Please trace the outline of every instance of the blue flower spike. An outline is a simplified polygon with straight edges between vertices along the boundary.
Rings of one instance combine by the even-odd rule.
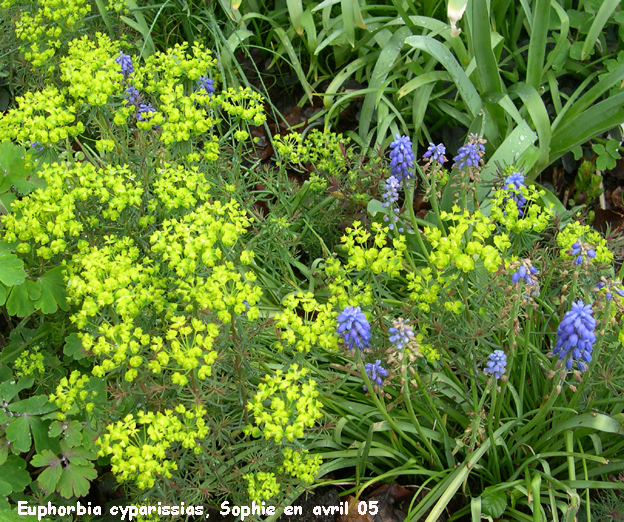
[[[445,156],[446,151],[446,147],[441,143],[436,145],[430,141],[427,151],[423,154],[423,158],[431,162],[437,161],[439,165],[443,165],[447,160]]]
[[[409,137],[405,135],[401,136],[397,134],[394,141],[390,145],[391,150],[390,155],[390,160],[391,175],[396,177],[402,181],[410,178],[414,176],[414,162],[415,156],[412,149],[412,143]]]
[[[458,151],[458,155],[453,158],[455,162],[454,167],[461,169],[467,166],[470,168],[475,168],[480,166],[483,162],[482,158],[485,153],[484,140],[476,135],[474,134],[470,134],[468,143],[460,148]]]
[[[496,350],[489,355],[489,360],[484,370],[485,373],[492,375],[498,380],[504,374],[506,370],[506,366],[507,362],[505,353],[501,350]]]
[[[614,293],[620,297],[624,297],[624,288],[622,288],[622,282],[619,280],[615,280],[607,283],[607,280],[601,280],[596,284],[595,293],[601,290],[604,288],[606,292],[605,297],[607,301],[613,301]]]
[[[400,318],[392,322],[393,326],[389,329],[389,333],[392,334],[389,340],[397,349],[401,350],[414,338],[414,334],[411,326],[404,323],[404,319]]]
[[[523,193],[522,188],[525,187],[525,178],[523,174],[519,172],[514,172],[506,178],[503,190],[511,194],[503,199],[503,205],[510,199],[515,201],[518,210],[518,214],[521,218],[524,212],[523,209],[527,202],[527,200]]]
[[[577,256],[574,260],[574,265],[582,265],[587,255],[588,261],[596,257],[596,252],[594,248],[590,245],[583,243],[580,239],[571,245],[569,252],[572,255]]]
[[[214,81],[207,76],[201,76],[197,81],[197,86],[199,90],[203,91],[210,96],[215,93]]]
[[[365,370],[372,384],[379,386],[380,388],[384,386],[383,378],[388,376],[388,371],[384,369],[381,365],[381,360],[376,360],[375,364],[371,363],[367,363],[365,366]],[[363,391],[366,392],[368,391],[366,385],[363,386]]]
[[[337,320],[338,324],[337,333],[343,337],[343,342],[347,345],[350,350],[357,346],[362,351],[370,345],[371,334],[370,331],[370,325],[360,307],[346,306],[342,312],[338,315]]]
[[[532,286],[536,285],[537,281],[537,276],[538,272],[537,268],[533,267],[529,259],[525,259],[517,266],[517,270],[511,274],[511,280],[513,284],[517,284],[523,279],[527,286]]]
[[[586,305],[580,300],[572,304],[572,309],[566,313],[561,321],[557,330],[557,339],[555,348],[551,354],[558,355],[559,360],[558,365],[563,363],[568,371],[572,369],[575,363],[579,371],[584,371],[588,369],[586,363],[591,362],[592,358],[591,354],[596,337],[594,330],[596,325],[596,321],[593,316],[593,311],[590,305]]]
[[[119,52],[120,56],[115,59],[115,61],[121,68],[120,73],[126,78],[134,72],[132,60],[130,56],[125,54],[121,51]]]

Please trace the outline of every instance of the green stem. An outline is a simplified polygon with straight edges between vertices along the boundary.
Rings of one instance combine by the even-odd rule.
[[[421,220],[417,220],[415,215],[413,206],[414,194],[414,183],[407,184],[405,189],[407,198],[407,202],[411,224],[421,251],[423,257],[426,258],[428,252],[422,238],[422,235],[418,227],[418,221],[423,222],[430,227],[430,224]]]

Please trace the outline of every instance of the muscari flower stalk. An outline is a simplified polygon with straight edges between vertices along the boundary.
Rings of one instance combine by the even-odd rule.
[[[595,249],[588,245],[583,243],[580,239],[571,245],[570,253],[577,256],[575,260],[574,259],[574,264],[579,265],[583,263],[585,254],[588,258],[592,259],[596,257],[596,253]]]
[[[522,278],[528,286],[532,286],[536,284],[537,280],[534,276],[538,273],[538,269],[532,266],[529,261],[524,261],[512,275],[511,278],[512,283],[517,284]]]
[[[351,349],[356,346],[363,351],[366,347],[370,346],[371,333],[370,332],[370,325],[359,307],[346,306],[342,312],[338,315],[337,320],[338,324],[337,333],[341,335],[345,344]]]
[[[390,161],[391,174],[402,181],[413,177],[414,162],[415,156],[412,149],[412,143],[409,137],[405,136],[401,136],[397,134],[394,141],[390,145],[391,150],[390,155]]]
[[[591,305],[586,305],[580,300],[572,304],[572,309],[566,313],[561,321],[557,330],[557,339],[555,348],[551,354],[558,355],[559,363],[565,360],[565,365],[567,370],[571,370],[575,362],[579,371],[584,371],[588,368],[585,363],[589,363],[592,359],[591,354],[596,337],[594,332],[596,321],[592,316],[593,312]]]
[[[435,145],[435,144],[430,142],[429,145],[428,150],[423,154],[423,158],[427,159],[432,162],[437,161],[439,165],[443,165],[447,160],[445,156],[446,151],[446,147],[442,144]]]
[[[153,112],[157,112],[156,111],[149,103],[147,104],[141,103],[138,110],[137,119],[140,121],[147,121],[152,118],[151,114],[149,117],[143,117],[148,115]]]
[[[496,350],[488,356],[490,360],[487,363],[486,369],[485,367],[483,372],[493,375],[495,379],[499,379],[506,371],[505,367],[507,363],[505,353],[501,350]]]
[[[393,326],[389,329],[389,333],[393,335],[388,339],[393,343],[398,350],[402,349],[414,338],[414,334],[410,325],[405,324],[404,319],[400,318],[399,319],[392,321]]]
[[[606,287],[607,292],[606,293],[606,300],[610,302],[613,298],[613,291],[619,296],[624,298],[624,290],[620,281],[615,281],[608,283],[604,281],[599,281],[596,286],[596,290],[600,290]]]
[[[458,155],[453,158],[455,162],[454,167],[461,169],[465,166],[472,167],[478,167],[482,161],[482,157],[485,153],[484,140],[483,140],[474,134],[469,135],[469,142],[458,150]]]
[[[116,63],[120,65],[121,69],[120,73],[126,78],[135,71],[134,70],[131,57],[127,55],[120,51],[120,56],[115,59]]]
[[[514,172],[506,178],[505,185],[503,189],[511,194],[511,196],[505,198],[503,203],[510,199],[515,200],[518,210],[518,215],[523,217],[523,208],[526,204],[527,200],[524,196],[521,189],[526,186],[524,184],[525,178],[523,174],[519,172]]]
[[[400,189],[400,179],[393,175],[389,177],[385,182],[385,191],[382,197],[386,201],[381,205],[386,208],[387,208],[393,203],[397,202],[399,198],[398,190]]]
[[[384,369],[381,365],[381,360],[376,360],[375,364],[371,363],[367,363],[365,366],[365,371],[372,383],[378,385],[376,386],[382,387],[384,383],[382,378],[388,376],[388,371]],[[363,391],[366,392],[368,391],[366,385],[363,386]]]
[[[136,107],[140,107],[141,95],[138,89],[137,90],[134,86],[130,86],[125,89],[127,103]]]
[[[197,81],[197,85],[198,89],[205,91],[206,94],[211,95],[215,93],[214,81],[207,76],[201,76]]]

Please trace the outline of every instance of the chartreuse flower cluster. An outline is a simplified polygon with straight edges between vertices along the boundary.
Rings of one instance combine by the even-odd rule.
[[[385,273],[391,277],[397,276],[402,268],[403,254],[406,249],[405,236],[400,236],[392,239],[393,248],[386,246],[389,241],[388,233],[389,229],[376,222],[372,223],[371,227],[375,235],[373,240],[374,246],[369,248],[364,248],[371,237],[370,233],[362,227],[360,221],[354,221],[352,227],[346,228],[347,234],[340,239],[349,257],[345,267],[346,271],[357,271],[368,269],[377,274]]]
[[[269,500],[278,494],[280,489],[280,486],[274,473],[266,472],[256,472],[258,473],[242,475],[248,484],[247,491],[249,499],[253,502],[260,503]]]
[[[612,263],[613,259],[613,254],[607,246],[606,240],[596,231],[592,229],[587,225],[583,225],[578,222],[572,222],[565,227],[557,236],[557,243],[560,248],[560,256],[564,259],[577,261],[582,250],[585,254],[578,264],[590,265],[595,263],[602,264]],[[593,255],[587,255],[589,251]]]
[[[85,130],[83,123],[77,120],[77,107],[68,100],[65,94],[54,87],[49,86],[38,92],[28,92],[21,96],[16,97],[17,108],[9,110],[4,116],[0,116],[0,141],[7,140],[14,140],[26,144],[37,142],[43,145],[53,144],[65,139],[79,135]]]
[[[265,375],[254,397],[247,405],[248,410],[253,413],[255,421],[254,426],[249,425],[245,429],[246,434],[273,440],[278,443],[283,443],[285,439],[291,443],[296,438],[304,437],[305,428],[311,428],[322,415],[321,410],[321,403],[317,398],[319,393],[316,389],[316,381],[310,378],[305,383],[305,377],[310,371],[293,363],[286,373],[278,368],[273,375]]]
[[[294,450],[291,448],[284,448],[282,454],[284,459],[282,465],[279,469],[280,473],[289,473],[292,477],[297,478],[309,484],[313,482],[317,474],[322,463],[322,457],[319,455],[310,456],[308,450]]]
[[[94,216],[84,219],[78,217],[78,207],[94,202],[103,205],[102,217],[115,221],[126,207],[140,204],[143,191],[141,184],[130,179],[132,175],[126,167],[108,166],[102,169],[97,169],[89,162],[70,164],[47,164],[37,173],[47,184],[46,189],[34,191],[26,198],[14,202],[12,208],[13,212],[2,217],[2,221],[5,227],[5,240],[12,242],[18,240],[24,242],[31,241],[38,246],[36,252],[39,257],[47,259],[66,250],[68,241],[74,241],[88,227],[96,226],[100,221]],[[21,252],[27,252],[30,248],[26,245],[17,248]]]
[[[18,38],[26,43],[26,50],[23,54],[25,59],[30,62],[36,67],[42,66],[49,62],[61,46],[63,35],[75,31],[78,25],[86,15],[91,12],[91,4],[85,0],[39,0],[30,4],[28,9],[21,10],[20,18],[15,24],[15,31]],[[0,5],[5,8],[22,2],[14,0],[3,0]]]
[[[100,448],[98,456],[111,456],[112,471],[120,482],[133,480],[140,489],[147,489],[153,486],[158,475],[171,478],[171,471],[177,469],[176,461],[170,460],[172,452],[181,447],[199,454],[202,450],[197,441],[205,438],[209,432],[205,421],[206,409],[202,406],[196,406],[193,410],[189,410],[182,405],[178,405],[174,411],[169,409],[158,413],[138,411],[137,417],[129,413],[123,420],[107,425],[107,432],[97,439],[96,443]]]
[[[197,139],[197,149],[188,153],[189,161],[217,160],[219,152],[218,138],[215,133],[222,118],[227,117],[234,139],[241,141],[249,137],[245,125],[261,125],[266,119],[261,96],[249,89],[230,89],[213,95],[197,85],[207,85],[206,78],[215,75],[216,63],[209,50],[196,43],[190,51],[186,42],[164,52],[157,52],[141,63],[120,51],[119,45],[98,32],[93,38],[84,37],[70,41],[68,54],[61,60],[60,69],[65,86],[59,89],[50,86],[38,93],[29,93],[17,99],[18,106],[0,118],[0,140],[9,139],[28,144],[36,142],[45,145],[55,144],[69,137],[79,135],[86,131],[83,122],[77,121],[78,113],[88,115],[87,123],[101,125],[95,132],[100,134],[95,147],[100,151],[109,151],[115,148],[115,139],[127,139],[127,133],[103,123],[111,118],[116,125],[125,129],[158,130],[153,135],[166,145]]]
[[[118,73],[115,55],[118,51],[118,44],[114,43],[105,35],[97,32],[96,37],[97,43],[87,36],[72,40],[69,44],[67,55],[62,58],[60,65],[61,79],[67,83],[67,92],[77,103],[86,103],[95,107],[104,105],[109,101],[109,97],[118,94],[121,90],[123,77]]]
[[[537,190],[533,184],[528,185],[521,183],[520,179],[524,180],[523,176],[516,172],[514,166],[509,166],[504,171],[506,178],[504,187],[496,191],[492,200],[491,216],[494,222],[502,226],[507,232],[519,234],[524,233],[539,233],[546,229],[551,222],[554,215],[553,206],[543,207],[536,202],[546,192]]]
[[[75,370],[68,377],[63,377],[60,381],[56,389],[55,393],[49,396],[49,401],[55,404],[61,410],[57,415],[57,420],[65,420],[66,415],[79,412],[79,406],[89,412],[93,410],[94,406],[94,402],[85,402],[89,399],[94,397],[97,392],[90,392],[84,389],[90,378],[86,375],[82,375],[79,371]]]
[[[45,373],[44,358],[44,354],[40,352],[40,346],[33,346],[33,347],[22,352],[13,364],[14,369],[17,376],[23,376],[32,375],[36,373]]]
[[[467,210],[461,211],[460,207],[454,206],[452,213],[441,212],[441,220],[454,222],[445,236],[438,227],[426,227],[424,233],[432,248],[429,258],[431,263],[440,270],[452,265],[463,272],[469,272],[475,269],[479,260],[489,272],[496,272],[502,263],[502,254],[510,245],[507,234],[494,234],[496,227],[495,223],[488,217],[477,211],[472,214]],[[489,244],[490,236],[494,244]],[[467,232],[470,239],[466,240]]]

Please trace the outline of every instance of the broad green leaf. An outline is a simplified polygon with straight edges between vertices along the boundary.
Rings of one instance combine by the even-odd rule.
[[[82,431],[83,427],[80,422],[73,420],[68,423],[57,421],[52,422],[50,426],[49,433],[50,437],[55,437],[62,436],[66,447],[71,448],[78,446],[82,441]]]
[[[13,381],[5,381],[0,384],[0,400],[5,400],[3,401],[9,402],[21,391],[25,389],[30,388],[34,382],[34,378],[31,374],[31,376],[25,376],[19,379],[17,382]]]
[[[23,268],[23,261],[14,254],[6,251],[0,251],[0,282],[7,286],[12,286],[21,285],[25,280],[25,272]]]
[[[43,420],[39,417],[30,417],[29,422],[34,442],[35,450],[39,453],[45,450],[49,450],[55,452],[60,452],[60,446],[58,440],[49,436],[48,431],[49,422]]]
[[[50,450],[44,450],[39,454],[34,455],[31,461],[31,464],[36,467],[51,466],[60,465],[61,460],[55,453]]]
[[[37,282],[41,290],[41,297],[35,302],[35,308],[40,310],[45,314],[55,313],[59,307],[65,311],[69,310],[69,306],[67,302],[67,294],[63,276],[63,266],[57,266],[41,276]]]
[[[27,416],[19,416],[21,417],[13,418],[12,420],[6,428],[5,431],[7,439],[12,442],[14,447],[21,452],[28,452],[31,448],[32,442],[30,428]]]
[[[60,479],[63,472],[63,467],[61,466],[60,461],[55,465],[51,465],[42,471],[39,476],[37,480],[38,485],[40,486],[45,493],[50,494],[54,493],[58,484]]]
[[[14,315],[20,317],[24,317],[31,314],[35,309],[34,301],[38,300],[41,296],[41,288],[35,281],[27,280],[21,284],[12,288],[6,304],[7,311],[10,315]]]
[[[0,474],[1,480],[9,484],[13,492],[20,492],[24,490],[27,485],[31,482],[30,474],[26,470],[26,462],[21,458],[14,455],[10,455],[4,464],[0,465]]]
[[[7,295],[7,289],[1,282],[0,285],[0,306],[2,306],[5,304]]]
[[[504,491],[497,491],[495,492],[484,493],[481,498],[481,508],[483,513],[488,516],[495,518],[501,517],[507,506],[507,496]]]
[[[82,497],[88,493],[90,485],[90,480],[97,478],[97,473],[92,464],[85,466],[81,466],[71,463],[63,469],[62,474],[57,486],[59,494],[64,498],[69,499],[73,497]]]
[[[90,355],[84,350],[81,340],[77,333],[73,333],[65,338],[65,345],[63,349],[63,353],[68,356],[76,360],[82,359]]]
[[[18,146],[7,140],[0,143],[0,193],[7,192],[16,181],[23,179],[29,174],[30,170],[25,167],[25,159],[26,153],[24,147]]]
[[[50,403],[47,396],[43,395],[38,395],[9,405],[9,410],[16,413],[25,413],[32,416],[35,415],[41,415],[47,413],[56,409],[56,406]]]

